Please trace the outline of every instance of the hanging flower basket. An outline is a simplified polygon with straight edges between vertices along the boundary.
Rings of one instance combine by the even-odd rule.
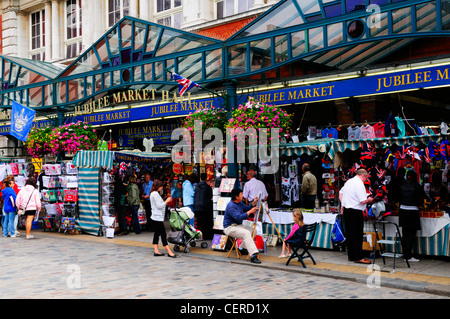
[[[194,141],[195,122],[201,124],[202,128],[202,136],[206,129],[211,128],[216,128],[223,132],[225,131],[225,127],[227,123],[227,112],[221,108],[217,108],[213,107],[209,109],[199,109],[193,113],[189,114],[182,125],[182,127],[187,129],[191,135],[192,141]]]
[[[66,124],[62,126],[54,128],[50,127],[40,128],[34,128],[30,131],[26,145],[28,153],[32,156],[36,158],[42,157],[46,155],[56,155],[61,152],[74,153],[80,150],[94,150],[97,148],[98,138],[95,129],[89,124],[80,121],[75,123]]]
[[[233,111],[232,116],[227,125],[227,128],[234,129],[241,129],[244,131],[249,128],[253,128],[256,130],[256,134],[261,134],[260,129],[267,129],[267,142],[270,143],[273,138],[277,138],[281,139],[284,134],[289,135],[292,123],[292,116],[277,106],[276,106],[255,101],[253,97],[249,97],[248,101],[244,105],[240,105]],[[272,128],[278,128],[279,132],[278,136],[272,136],[271,131]],[[239,139],[239,134],[235,134],[235,139]],[[255,137],[250,134],[250,138]]]

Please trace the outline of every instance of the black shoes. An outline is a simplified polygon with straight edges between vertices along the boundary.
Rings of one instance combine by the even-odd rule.
[[[166,254],[162,253],[154,253],[154,256],[163,256]]]
[[[173,254],[175,255],[168,255],[170,254],[166,255],[171,258],[177,258],[177,255]]]
[[[261,262],[258,258],[258,254],[254,254],[250,256],[250,260],[252,263],[261,264]]]

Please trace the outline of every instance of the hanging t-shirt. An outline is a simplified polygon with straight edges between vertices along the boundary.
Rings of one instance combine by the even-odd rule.
[[[357,126],[351,127],[353,126],[349,126],[347,130],[348,130],[348,139],[351,140],[360,139],[361,135],[361,129]]]
[[[316,127],[314,126],[309,126],[308,129],[308,133],[307,140],[315,140],[316,138],[316,132],[317,134]]]
[[[398,136],[401,137],[407,136],[406,135],[406,130],[404,122],[401,118],[397,116],[395,119],[397,121],[397,125],[399,132]]]
[[[370,125],[364,125],[360,127],[361,131],[361,139],[370,139],[375,138],[374,128]]]
[[[348,130],[346,130],[346,129],[342,127],[338,127],[337,129],[338,133],[338,138],[341,139],[347,139],[348,134]]]
[[[326,128],[322,130],[322,137],[325,138],[338,138],[338,130],[336,128],[332,128],[332,127],[330,128]]]
[[[385,125],[383,123],[379,122],[372,126],[374,130],[375,138],[381,138],[385,137],[384,130]]]
[[[397,122],[394,117],[390,114],[387,119],[385,125],[385,137],[394,137],[398,136],[398,126]]]
[[[440,126],[440,133],[442,134],[446,134],[448,133],[448,129],[449,129],[447,124],[444,122],[442,122]]]

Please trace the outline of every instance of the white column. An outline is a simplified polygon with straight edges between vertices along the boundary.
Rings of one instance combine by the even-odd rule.
[[[61,17],[64,15],[59,13],[61,13],[59,2],[58,0],[52,0],[51,5],[52,9],[51,20],[51,26],[53,31],[52,34],[52,60],[58,60],[63,59],[63,53],[62,55],[63,50],[61,38],[64,37],[65,33],[63,29],[62,33],[61,31],[65,24],[61,24]]]
[[[129,3],[130,7],[129,8],[129,16],[137,18],[138,16],[138,0],[130,0]]]
[[[45,4],[45,60],[48,61],[52,60],[52,22],[52,8],[51,1],[46,1]]]
[[[28,35],[29,29],[29,23],[27,23],[28,15],[24,11],[16,11],[17,24],[16,35],[16,44],[17,46],[16,51],[17,56],[23,58],[29,58],[30,44]],[[4,54],[8,54],[7,53],[4,49]],[[2,36],[5,38],[5,35]]]
[[[151,18],[150,11],[150,7],[149,2],[151,1],[145,0],[140,0],[139,3],[139,18],[143,20],[150,21],[150,16]]]

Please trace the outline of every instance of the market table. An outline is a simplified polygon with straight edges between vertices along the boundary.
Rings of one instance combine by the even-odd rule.
[[[436,256],[450,256],[450,218],[446,216],[438,218],[420,218],[421,226],[422,229],[417,234],[416,242],[414,248],[414,253],[421,255]],[[333,244],[331,241],[331,233],[337,214],[323,213],[304,213],[304,223],[307,224],[318,222],[318,227],[316,232],[316,236],[311,247],[333,249]],[[272,221],[275,225],[283,237],[287,236],[290,232],[293,226],[292,211],[286,210],[270,209],[269,212],[272,222],[266,213],[263,214],[263,232],[266,234],[276,234],[276,230],[273,228]],[[386,228],[386,234],[389,239],[395,236],[395,229],[391,226]],[[373,220],[365,222],[364,231],[373,231]],[[398,216],[388,216],[387,220],[398,224]]]
[[[315,238],[312,244],[312,247],[320,248],[333,249],[333,244],[331,241],[331,233],[337,214],[325,213],[304,213],[304,223],[307,224],[318,223],[318,225]],[[262,220],[263,224],[263,233],[268,234],[276,234],[276,231],[273,227],[272,220],[280,233],[283,237],[287,236],[290,232],[293,226],[292,211],[270,209],[269,212],[272,222],[271,220],[266,212],[264,212]]]
[[[438,218],[420,218],[421,230],[417,232],[416,241],[414,247],[413,252],[420,255],[437,256],[450,256],[450,218],[446,216]],[[391,238],[395,236],[395,231],[392,226],[386,228],[386,235]],[[398,216],[390,216],[386,219],[397,224],[399,221]]]

